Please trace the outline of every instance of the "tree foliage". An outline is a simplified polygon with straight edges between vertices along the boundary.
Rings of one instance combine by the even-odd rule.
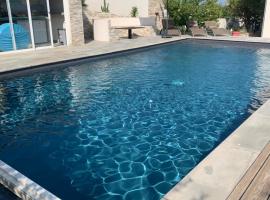
[[[218,0],[205,0],[207,1],[203,1],[199,7],[199,9],[198,16],[199,14],[198,21],[200,22],[216,20],[220,17],[221,17],[222,13],[222,8],[220,4],[219,5]]]
[[[201,25],[203,25],[204,21],[215,20],[222,16],[222,7],[223,6],[219,5],[218,0],[169,0],[168,3],[168,10],[170,15],[178,25],[187,25],[188,22],[192,20],[196,20]],[[166,0],[165,5],[167,7],[166,3],[167,1]]]
[[[265,0],[229,0],[229,4],[228,7],[231,12],[232,17],[239,17],[243,19],[248,30],[252,29],[254,27],[252,26],[260,25],[262,22],[264,16]]]

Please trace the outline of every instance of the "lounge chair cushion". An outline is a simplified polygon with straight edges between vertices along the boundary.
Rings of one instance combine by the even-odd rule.
[[[174,21],[175,20],[169,19],[168,22],[168,35],[171,36],[181,36],[181,32],[178,27],[175,26]],[[166,19],[162,19],[162,24],[163,28],[162,30],[163,32],[166,28],[167,24]]]
[[[190,28],[191,34],[193,37],[196,36],[207,36],[207,35],[206,31],[202,28],[196,27],[192,27]]]
[[[223,28],[212,28],[211,31],[212,31],[214,36],[227,36],[231,35],[229,31]]]
[[[212,29],[213,28],[219,28],[219,26],[217,22],[215,21],[205,21],[205,27],[208,28]]]

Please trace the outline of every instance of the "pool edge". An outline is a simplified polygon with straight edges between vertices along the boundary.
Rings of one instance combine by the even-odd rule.
[[[65,59],[59,61],[55,61],[42,64],[26,66],[20,68],[7,70],[3,71],[0,71],[0,78],[5,75],[8,74],[19,72],[23,71],[36,69],[40,69],[53,65],[64,65],[62,64],[81,62],[89,60],[99,60],[103,58],[107,58],[113,56],[115,56],[127,53],[131,53],[140,51],[157,47],[157,46],[161,46],[168,45],[182,41],[188,40],[189,38],[179,37],[181,38],[177,38],[174,40],[165,41],[160,43],[148,44],[147,45],[130,48],[102,53],[93,55],[84,56],[75,58]]]
[[[48,191],[19,172],[0,160],[0,184],[1,184],[13,193],[20,198],[24,200],[36,200],[40,199],[53,200],[60,200],[60,199]]]
[[[133,47],[119,50],[106,52],[102,53],[98,53],[94,55],[90,55],[73,58],[65,58],[62,60],[43,63],[44,64],[29,65],[18,68],[11,69],[7,69],[2,71],[0,71],[0,78],[6,75],[13,74],[24,71],[36,70],[43,69],[49,66],[56,65],[55,67],[57,67],[57,65],[61,65],[70,63],[74,63],[81,62],[89,60],[98,60],[127,53],[129,53],[141,51],[157,47],[158,46],[163,46],[190,40],[193,41],[207,41],[216,42],[235,43],[252,44],[267,45],[269,49],[270,47],[270,41],[266,41],[258,40],[258,38],[257,37],[255,41],[251,38],[247,38],[223,37],[181,37],[177,38],[173,38],[173,40],[165,40],[161,42],[152,43],[141,46]]]
[[[270,140],[270,126],[269,122],[270,118],[270,100],[268,100],[244,122],[226,139],[219,145],[189,173],[173,188],[163,197],[163,200],[173,200],[177,199],[190,200],[198,199],[213,200],[225,200],[231,193],[237,184],[245,174],[246,172],[256,159]]]

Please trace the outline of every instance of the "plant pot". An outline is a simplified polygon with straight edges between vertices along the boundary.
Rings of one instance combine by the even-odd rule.
[[[240,36],[240,32],[238,31],[233,31],[232,34],[232,36]]]

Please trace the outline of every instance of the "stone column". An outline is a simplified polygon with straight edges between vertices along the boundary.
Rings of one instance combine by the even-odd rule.
[[[67,44],[70,45],[80,45],[84,44],[84,35],[83,20],[82,5],[81,0],[63,0],[64,5],[65,25],[67,37]]]
[[[270,0],[266,0],[265,7],[264,19],[263,24],[262,37],[266,38],[270,38]]]
[[[149,2],[149,6],[148,10],[149,16],[155,16],[156,18],[156,30],[157,28],[156,32],[160,32],[158,31],[162,29],[162,24],[161,19],[163,18],[164,12],[163,14],[164,10],[164,7],[163,0],[148,0]]]

